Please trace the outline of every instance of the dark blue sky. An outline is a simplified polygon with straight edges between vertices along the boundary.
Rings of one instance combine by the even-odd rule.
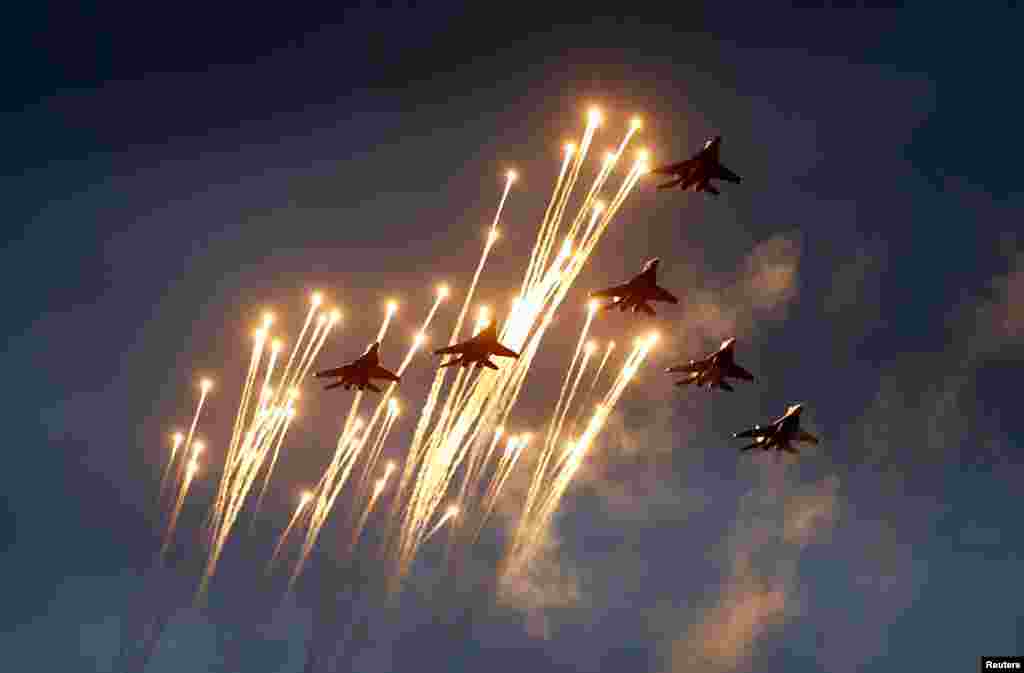
[[[1024,429],[1016,410],[1024,331],[1024,243],[1020,238],[1018,16],[1014,11],[801,10],[713,5],[643,19],[524,7],[322,10],[176,5],[39,6],[5,20],[2,176],[7,209],[0,273],[7,289],[5,353],[8,463],[0,478],[0,558],[7,578],[0,645],[11,670],[116,671],[118,652],[154,618],[171,616],[148,671],[300,671],[311,640],[339,671],[465,670],[720,671],[891,671],[906,663],[969,671],[980,655],[1021,652],[1019,488]],[[424,283],[466,284],[509,165],[522,172],[480,294],[500,302],[518,281],[557,166],[560,143],[578,132],[588,103],[602,103],[610,122],[597,147],[614,144],[632,113],[645,117],[644,142],[659,160],[686,157],[708,133],[724,135],[723,161],[746,179],[716,200],[643,188],[631,197],[573,290],[617,282],[654,254],[663,258],[663,284],[685,300],[659,312],[664,337],[562,508],[545,577],[522,604],[496,606],[489,587],[496,536],[478,546],[468,572],[481,586],[459,595],[439,575],[438,555],[427,549],[395,613],[370,592],[343,593],[371,564],[349,569],[328,543],[342,534],[331,528],[296,597],[285,601],[260,572],[299,487],[318,478],[345,394],[308,401],[253,534],[244,516],[204,611],[187,608],[201,554],[194,537],[215,483],[200,482],[186,509],[171,570],[150,571],[162,524],[154,503],[169,429],[188,421],[195,378],[211,372],[221,382],[203,426],[213,441],[230,425],[247,332],[265,305],[295,317],[313,286],[337,298],[350,318],[324,351],[323,361],[345,359],[371,338],[387,296],[402,299],[398,330],[413,330],[429,300]],[[730,432],[777,415],[793,400],[808,403],[807,422],[824,443],[784,469],[765,458],[737,457]],[[736,334],[741,361],[760,381],[729,396],[678,390],[659,370]],[[541,421],[583,315],[569,300],[515,414],[525,423]],[[424,357],[401,385],[409,405],[422,398],[431,367]],[[628,320],[612,315],[595,329],[598,340],[629,338]],[[407,417],[389,451],[399,457],[412,423]],[[344,605],[332,626],[324,605]]]

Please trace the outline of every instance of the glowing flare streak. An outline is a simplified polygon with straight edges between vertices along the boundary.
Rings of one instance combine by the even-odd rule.
[[[285,422],[284,427],[278,437],[273,450],[271,460],[266,473],[262,488],[257,498],[254,510],[253,521],[255,521],[255,515],[259,513],[267,488],[277,462],[282,444],[285,436],[294,417],[294,413],[288,413]]]
[[[557,446],[566,416],[571,406],[576,394],[581,379],[588,363],[593,353],[588,350],[585,354],[578,370],[565,404],[562,409],[552,440],[552,445]]]
[[[354,527],[348,550],[350,552],[355,548],[361,533],[372,510],[384,489],[395,465],[389,464],[383,476],[375,482],[374,488],[368,500],[367,504],[363,510],[358,521]]]
[[[531,252],[531,256],[518,297],[525,297],[530,280],[533,276],[541,246],[545,236],[548,221],[557,201],[564,179],[572,157],[572,152],[566,152],[551,196],[539,229],[534,247]]]
[[[499,465],[485,495],[481,501],[481,508],[482,512],[472,538],[473,543],[477,540],[491,515],[499,497],[503,487],[511,474],[520,457],[524,452],[528,444],[528,440],[521,438],[511,438],[504,455],[499,458]]]
[[[287,526],[282,533],[275,547],[267,566],[266,572],[269,573],[272,569],[289,534],[298,521],[300,516],[305,509],[311,499],[303,497],[300,501],[295,510]]]
[[[175,433],[172,439],[172,446],[168,461],[165,467],[161,481],[159,501],[162,503],[166,487],[167,479],[175,462],[177,451],[183,443],[184,437],[181,433]]]
[[[424,538],[424,542],[430,538],[435,533],[450,519],[456,515],[457,511],[453,509],[449,509],[441,518],[433,528],[428,532]]]
[[[198,466],[194,458],[188,466],[172,512],[170,520],[163,544],[160,551],[160,559],[163,559],[172,540],[178,518],[185,498],[196,473]]]

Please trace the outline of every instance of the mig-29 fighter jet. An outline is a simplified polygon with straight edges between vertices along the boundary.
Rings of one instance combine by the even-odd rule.
[[[800,415],[803,408],[803,404],[795,404],[788,407],[784,415],[767,426],[756,426],[748,430],[734,434],[734,438],[754,438],[753,443],[740,449],[741,452],[756,448],[761,448],[767,450],[775,449],[781,451],[797,454],[798,450],[792,446],[792,442],[804,442],[817,445],[819,441],[816,437],[800,428]]]
[[[692,360],[688,363],[668,368],[665,372],[672,373],[684,373],[688,375],[675,385],[695,384],[699,387],[705,387],[710,391],[717,387],[730,392],[735,389],[724,379],[733,378],[749,381],[754,381],[754,376],[749,372],[734,362],[734,350],[736,339],[732,337],[722,342],[719,350],[699,360]]]
[[[589,295],[593,298],[613,298],[612,302],[600,306],[602,310],[618,307],[621,312],[631,308],[634,314],[638,309],[652,316],[657,314],[647,302],[659,301],[677,304],[679,300],[668,291],[658,286],[656,274],[660,261],[657,257],[646,262],[641,272],[626,283],[593,292]]]
[[[347,391],[354,386],[359,390],[369,389],[380,394],[382,390],[371,383],[370,379],[382,379],[396,382],[400,380],[397,375],[379,365],[379,354],[380,342],[375,342],[370,345],[362,356],[352,362],[341,367],[320,371],[315,374],[316,378],[331,377],[340,377],[340,380],[325,387],[325,391],[343,385]]]
[[[720,148],[722,139],[720,135],[707,140],[701,150],[691,158],[681,162],[652,169],[651,173],[675,176],[668,182],[658,185],[658,189],[668,189],[678,186],[681,190],[685,191],[691,188],[696,192],[704,191],[716,196],[720,194],[719,190],[710,184],[710,180],[715,179],[739,184],[742,178],[724,166],[719,161]]]
[[[519,354],[499,343],[496,324],[492,323],[467,341],[434,351],[435,355],[459,355],[439,366],[444,367],[459,365],[467,367],[475,363],[477,368],[487,367],[495,370],[499,368],[489,360],[490,356],[519,358]]]

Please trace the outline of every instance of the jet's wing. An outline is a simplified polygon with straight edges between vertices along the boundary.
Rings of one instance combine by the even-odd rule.
[[[737,184],[741,183],[742,178],[727,168],[719,164],[711,171],[714,178]]]
[[[650,172],[657,174],[668,175],[683,175],[691,169],[695,163],[694,159],[689,159],[680,162],[659,167],[652,169]]]
[[[327,377],[337,377],[344,376],[351,371],[351,365],[346,365],[339,367],[316,372],[314,376],[318,378]]]
[[[621,297],[630,296],[632,288],[627,284],[623,284],[599,290],[590,293],[590,296],[594,298],[604,298]]]
[[[649,300],[667,302],[673,304],[678,304],[679,300],[674,295],[663,288],[655,286],[650,294]]]
[[[500,344],[496,344],[493,350],[493,355],[501,357],[508,357],[518,359],[520,354]]]
[[[375,366],[370,370],[369,377],[377,379],[383,379],[397,382],[400,380],[398,376],[392,372],[380,366]]]
[[[689,363],[666,368],[666,373],[691,373],[701,371],[704,367],[704,363],[694,360],[690,360]]]
[[[763,427],[758,425],[748,430],[734,434],[734,438],[745,438],[766,437],[770,435],[773,429],[771,426]]]
[[[434,355],[460,354],[466,352],[468,346],[468,342],[462,342],[464,343],[457,344],[447,347],[435,350]]]
[[[811,434],[805,431],[801,430],[798,434],[796,439],[799,441],[804,442],[810,443],[815,445],[819,444],[818,438]]]
[[[737,364],[733,363],[728,367],[727,375],[731,377],[749,381],[754,381],[754,376],[749,372]]]

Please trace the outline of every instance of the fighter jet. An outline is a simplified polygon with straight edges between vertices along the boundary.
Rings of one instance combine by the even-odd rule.
[[[490,356],[519,358],[519,354],[499,343],[496,324],[491,324],[467,341],[434,351],[434,355],[446,355],[450,354],[459,356],[439,366],[444,367],[460,365],[466,367],[475,363],[478,369],[485,366],[495,370],[499,368],[489,360]]]
[[[692,187],[695,192],[704,191],[716,196],[720,194],[719,190],[710,184],[710,180],[717,179],[739,184],[742,178],[725,167],[719,161],[719,156],[722,137],[717,135],[706,141],[702,149],[690,159],[677,163],[653,169],[652,173],[675,176],[668,182],[658,185],[657,189],[667,189],[679,186],[681,190],[686,191]]]
[[[735,389],[724,379],[731,378],[753,381],[754,376],[734,362],[734,350],[736,338],[729,338],[723,342],[717,351],[699,360],[691,360],[687,363],[665,369],[669,373],[684,373],[688,375],[675,385],[695,384],[699,387],[705,387],[710,391],[717,387],[730,392]]]
[[[600,306],[602,310],[618,307],[621,312],[631,308],[634,314],[638,309],[652,316],[657,314],[647,302],[659,301],[677,304],[679,300],[668,291],[658,286],[656,280],[657,271],[660,261],[657,257],[646,262],[641,272],[626,283],[593,292],[589,295],[593,298],[613,298],[612,302]]]
[[[316,378],[331,377],[340,377],[339,381],[326,386],[325,391],[341,386],[348,390],[354,386],[359,390],[369,389],[380,394],[382,390],[371,383],[370,379],[382,379],[396,382],[400,380],[397,375],[379,365],[379,354],[380,342],[373,342],[367,349],[364,354],[352,362],[341,367],[320,371],[315,374]]]
[[[767,450],[775,449],[781,451],[797,454],[798,450],[792,446],[792,442],[803,442],[817,445],[819,441],[816,437],[800,428],[800,415],[803,408],[803,404],[795,404],[788,407],[784,415],[767,426],[756,426],[748,430],[734,434],[734,438],[754,438],[753,443],[740,449],[741,452],[756,448],[761,448]]]

